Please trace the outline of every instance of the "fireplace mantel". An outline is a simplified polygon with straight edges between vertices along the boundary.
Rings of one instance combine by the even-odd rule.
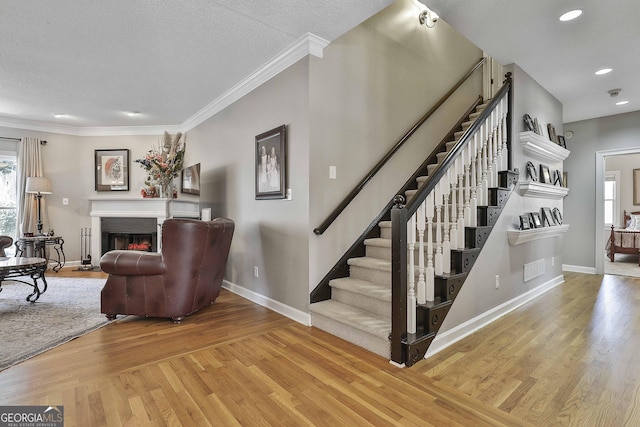
[[[92,229],[91,234],[91,243],[92,265],[98,265],[101,254],[101,217],[155,218],[158,226],[158,250],[161,250],[161,225],[168,218],[176,217],[183,218],[200,218],[199,201],[195,200],[159,198],[94,197],[89,198]]]

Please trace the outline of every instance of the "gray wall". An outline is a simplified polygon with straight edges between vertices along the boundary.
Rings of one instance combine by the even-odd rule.
[[[455,95],[406,145],[376,177],[321,237],[311,233],[410,127],[425,113],[483,56],[481,51],[443,21],[432,30],[420,25],[417,18],[418,10],[412,0],[398,0],[381,12],[331,43],[325,50],[323,59],[311,58],[310,79],[311,117],[309,230],[310,266],[309,287],[314,288],[323,277],[422,162],[449,129],[481,92],[481,71],[477,72]],[[337,180],[328,178],[331,164],[337,168]]]
[[[562,201],[521,196],[516,187],[473,268],[441,328],[442,333],[449,330],[558,277],[562,274],[562,237],[537,240],[513,246],[508,243],[507,231],[518,229],[520,214],[539,211],[541,206],[562,208]],[[524,130],[522,118],[525,113],[549,123],[554,123],[557,129],[561,132],[562,114],[562,105],[539,84],[518,67],[512,64],[505,67],[505,72],[512,72],[514,81],[513,125],[512,139],[513,143],[512,152],[513,165],[521,171],[520,180],[526,180],[525,165],[530,160],[535,164],[544,163],[555,169],[562,169],[562,162],[551,162],[530,156],[522,150],[519,141],[519,133]],[[545,264],[545,274],[524,283],[523,276],[524,264],[543,259]],[[499,276],[500,287],[496,290],[495,283],[495,276]]]
[[[596,159],[602,159],[602,154],[618,154],[622,151],[640,151],[640,111],[564,124],[564,130],[573,132],[573,137],[567,141],[567,147],[572,153],[565,162],[565,170],[568,172],[570,191],[564,202],[564,217],[573,225],[565,237],[565,263],[572,266],[592,269],[596,269],[596,247],[604,247],[599,238],[602,222],[602,208],[597,200],[602,200],[602,176],[596,177],[596,169],[603,170],[602,162],[596,165]],[[602,153],[599,158],[596,153]],[[598,263],[602,264],[601,258]]]

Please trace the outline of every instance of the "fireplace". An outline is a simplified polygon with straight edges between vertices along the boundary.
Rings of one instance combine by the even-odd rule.
[[[101,219],[101,238],[102,246],[101,255],[111,250],[134,250],[157,251],[157,224],[155,218],[149,218],[105,217]]]
[[[161,225],[168,218],[200,218],[198,199],[168,199],[158,198],[152,199],[102,196],[90,198],[91,234],[91,253],[97,262],[110,246],[109,240],[113,239],[119,242],[125,241],[125,234],[127,248],[146,243],[151,235],[151,246],[150,251],[161,251]],[[121,235],[118,238],[109,234]]]

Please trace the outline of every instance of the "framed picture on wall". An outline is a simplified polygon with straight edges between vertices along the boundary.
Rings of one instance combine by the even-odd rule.
[[[200,195],[200,163],[193,165],[188,167],[182,170],[181,175],[181,192],[187,194]]]
[[[287,168],[286,143],[286,126],[283,125],[263,133],[255,137],[255,196],[256,200],[270,199],[283,199],[287,196],[285,187],[286,183]]]
[[[640,169],[633,169],[633,204],[636,205],[640,205]]]
[[[549,184],[553,184],[553,183],[551,179],[549,167],[546,165],[540,164],[540,182],[543,183]]]
[[[129,191],[129,149],[101,149],[99,150],[94,150],[95,154],[95,191]]]

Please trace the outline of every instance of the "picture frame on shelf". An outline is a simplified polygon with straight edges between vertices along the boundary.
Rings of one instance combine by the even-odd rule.
[[[286,147],[286,125],[282,125],[260,134],[255,137],[255,200],[278,199],[286,199],[287,156]]]
[[[531,226],[531,228],[541,228],[543,227],[540,216],[538,212],[530,212],[529,215],[530,222]]]
[[[540,132],[539,135],[546,139],[549,139],[548,123],[538,120],[538,124]]]
[[[541,219],[543,226],[555,226],[557,225],[551,209],[551,208],[547,207],[543,207],[540,209]]]
[[[539,135],[542,135],[541,130],[540,124],[538,120],[538,118],[534,118],[534,132]]]
[[[537,171],[534,165],[531,161],[528,161],[526,166],[527,176],[532,182],[537,182],[538,180]]]
[[[129,177],[130,163],[129,149],[98,149],[94,151],[95,179],[95,191],[129,191]]]
[[[555,144],[557,144],[557,136],[555,128],[553,124],[552,123],[548,123],[547,127],[549,135],[549,139]]]
[[[542,183],[549,184],[553,184],[552,179],[551,181],[550,171],[548,166],[543,164],[540,164],[540,182]]]
[[[568,187],[568,176],[567,172],[563,172],[562,174],[563,180],[563,187],[566,188]]]
[[[525,127],[525,131],[529,131],[536,132],[536,126],[534,121],[530,116],[529,114],[524,114],[523,119]]]
[[[200,163],[196,164],[183,169],[181,173],[181,192],[187,194],[200,195]]]
[[[561,225],[563,224],[563,218],[559,208],[554,208],[552,212],[556,224]]]
[[[564,187],[563,174],[563,173],[558,170],[555,170],[554,175],[554,185],[559,185],[560,187]]]
[[[561,146],[561,147],[566,149],[566,141],[564,136],[562,135],[558,135],[557,138],[557,144]]]
[[[519,216],[520,225],[519,229],[522,230],[527,230],[531,229],[531,225],[529,216],[528,214],[524,214]]]

